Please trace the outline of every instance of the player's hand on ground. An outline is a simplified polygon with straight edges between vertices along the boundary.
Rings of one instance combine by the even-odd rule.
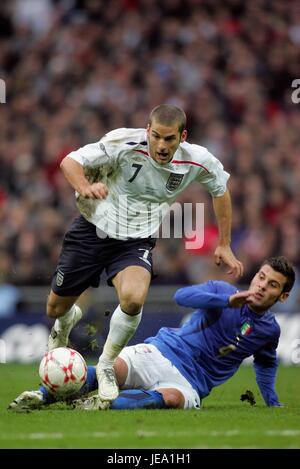
[[[215,263],[218,267],[222,262],[231,268],[228,270],[227,274],[232,274],[236,277],[238,277],[242,276],[244,271],[243,264],[239,261],[236,258],[231,249],[230,246],[218,246],[215,251],[214,255]]]
[[[104,199],[106,198],[108,194],[108,189],[107,187],[104,183],[98,182],[88,185],[80,190],[80,195],[85,198],[100,199]]]
[[[253,297],[254,291],[252,290],[249,290],[245,291],[239,292],[230,296],[229,301],[229,305],[232,307],[237,308],[242,306],[245,304],[251,304]]]

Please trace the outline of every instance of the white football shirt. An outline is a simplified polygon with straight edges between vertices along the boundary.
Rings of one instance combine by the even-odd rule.
[[[229,175],[223,168],[222,163],[204,147],[186,142],[180,144],[170,163],[163,165],[159,165],[151,158],[148,147],[147,134],[145,129],[135,129],[119,128],[108,133],[99,141],[85,146],[66,155],[83,165],[85,175],[90,183],[102,181],[108,188],[108,196],[104,200],[84,198],[76,192],[77,205],[82,215],[102,232],[116,239],[145,238],[156,233],[165,215],[176,198],[191,182],[198,180],[213,197],[222,196],[226,190],[226,185]]]

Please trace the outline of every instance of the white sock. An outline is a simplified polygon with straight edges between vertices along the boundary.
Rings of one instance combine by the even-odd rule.
[[[60,331],[68,326],[71,322],[74,316],[76,309],[76,305],[74,304],[65,314],[64,316],[57,318],[55,322],[54,327],[56,331]]]
[[[134,334],[141,320],[142,314],[142,308],[139,314],[132,316],[127,314],[122,311],[120,305],[119,305],[114,312],[110,322],[110,326],[109,333],[104,346],[103,351],[98,361],[103,365],[111,366],[121,351],[127,344]]]

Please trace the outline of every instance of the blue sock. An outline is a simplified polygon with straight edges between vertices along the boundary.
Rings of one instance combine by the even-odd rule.
[[[118,397],[111,403],[110,409],[120,410],[127,409],[155,409],[166,408],[166,406],[162,394],[157,391],[145,391],[141,389],[130,389],[122,391]]]
[[[98,383],[96,373],[96,368],[93,366],[88,366],[87,375],[86,381],[78,393],[74,396],[71,397],[75,399],[79,397],[89,393],[90,392],[98,389]],[[58,400],[43,386],[42,385],[39,389],[42,393],[43,395],[43,399],[45,404],[50,404],[55,402]]]
[[[40,386],[39,391],[42,392],[43,396],[43,400],[45,404],[50,404],[56,402],[56,400],[54,396],[43,386]]]
[[[91,392],[91,391],[98,390],[98,382],[96,374],[96,370],[95,366],[88,366],[87,373],[87,377],[85,382],[78,394],[78,396],[82,396]]]

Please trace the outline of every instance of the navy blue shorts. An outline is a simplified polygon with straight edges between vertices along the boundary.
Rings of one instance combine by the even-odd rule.
[[[107,276],[107,283],[112,287],[112,280],[116,274],[129,266],[141,266],[145,268],[153,275],[152,264],[152,256],[151,251],[155,247],[156,239],[151,237],[144,239],[116,240],[107,236],[104,240],[97,236],[95,225],[87,221],[83,216],[79,216],[74,221],[64,237],[62,248],[57,267],[52,282],[51,288],[58,296],[78,296],[89,287],[99,287],[101,273],[105,269]]]

